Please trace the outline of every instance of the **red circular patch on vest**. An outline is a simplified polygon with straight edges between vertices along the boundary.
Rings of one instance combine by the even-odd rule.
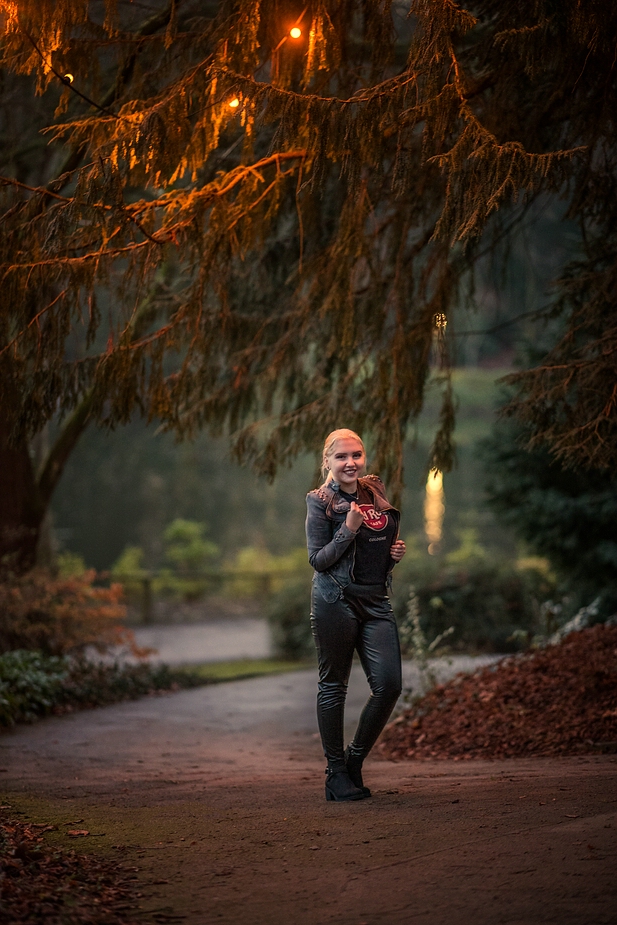
[[[359,504],[359,507],[362,512],[364,519],[364,524],[371,529],[375,531],[381,531],[385,529],[387,525],[387,513],[383,512],[377,512],[372,504]]]

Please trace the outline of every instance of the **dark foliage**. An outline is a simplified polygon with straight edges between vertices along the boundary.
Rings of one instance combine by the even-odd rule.
[[[416,567],[409,571],[418,600],[422,628],[429,642],[452,626],[454,631],[447,641],[448,647],[456,651],[511,652],[518,648],[511,635],[521,630],[532,635],[537,629],[539,603],[553,592],[554,586],[550,578],[536,569],[517,569],[511,565],[488,560],[455,565]],[[405,620],[410,585],[398,575],[395,582],[393,605],[399,624]]]
[[[539,624],[540,603],[555,593],[555,587],[551,576],[536,568],[517,569],[511,565],[487,559],[456,565],[419,561],[399,566],[395,569],[392,603],[399,626],[406,621],[410,584],[418,596],[421,626],[429,644],[440,634],[454,626],[454,631],[447,639],[447,648],[452,651],[497,653],[516,651],[520,645],[512,636],[530,637],[547,629]],[[303,577],[286,581],[272,596],[268,606],[268,615],[274,644],[279,655],[284,658],[299,659],[311,657],[315,653],[309,618],[310,606],[310,582]]]
[[[613,473],[602,470],[574,470],[566,468],[547,451],[539,448],[529,452],[525,447],[525,431],[511,422],[502,422],[495,427],[494,436],[484,442],[482,453],[486,467],[486,493],[490,505],[503,522],[511,527],[532,551],[548,558],[560,577],[563,588],[573,595],[575,606],[586,605],[599,595],[602,599],[602,612],[607,616],[617,610],[617,480]]]
[[[310,613],[310,582],[302,576],[285,582],[280,590],[271,597],[267,611],[275,653],[282,658],[299,660],[310,657],[314,652],[314,644],[309,617]]]
[[[172,691],[199,686],[207,682],[197,674],[186,669],[176,671],[165,665],[153,666],[147,663],[129,664],[109,664],[65,657],[45,656],[40,653],[19,650],[0,656],[0,726],[11,726],[18,722],[28,722],[45,715],[66,713],[78,709],[96,707],[166,691]]]

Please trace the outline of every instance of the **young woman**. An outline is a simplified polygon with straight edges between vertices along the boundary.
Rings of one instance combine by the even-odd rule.
[[[387,500],[383,483],[376,475],[364,476],[365,452],[362,440],[353,430],[341,429],[328,435],[323,450],[324,485],[308,494],[306,529],[309,560],[314,569],[311,603],[311,624],[318,654],[319,674],[317,713],[324,753],[327,760],[326,799],[337,801],[359,800],[370,796],[370,791],[362,782],[362,764],[386,723],[401,691],[401,662],[397,626],[386,591],[390,585],[392,567],[405,555],[405,544],[398,537],[400,514]],[[351,744],[344,750],[344,706],[354,650],[358,652],[371,692]]]

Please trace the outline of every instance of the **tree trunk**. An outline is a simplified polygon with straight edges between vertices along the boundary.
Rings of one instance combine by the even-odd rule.
[[[11,425],[4,409],[0,407],[0,571],[21,573],[34,566],[41,525],[46,510],[41,501],[34,469],[27,442],[23,440],[16,443],[9,443]]]
[[[38,472],[26,441],[11,443],[9,439],[12,426],[0,407],[0,572],[20,574],[33,567],[37,562],[37,549],[43,551],[40,541],[53,493],[67,461],[79,438],[87,426],[92,402],[92,396],[90,392],[82,400],[75,410],[63,423]]]

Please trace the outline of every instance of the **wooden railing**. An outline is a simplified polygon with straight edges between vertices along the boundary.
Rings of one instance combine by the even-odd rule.
[[[253,598],[263,600],[286,581],[296,579],[306,572],[292,570],[244,571],[228,569],[188,572],[152,571],[142,571],[112,576],[112,580],[124,585],[128,601],[133,603],[139,609],[143,624],[149,624],[153,621],[154,603],[157,595],[166,596],[176,594],[188,600],[192,599],[197,600],[212,594],[227,593],[231,596]]]

